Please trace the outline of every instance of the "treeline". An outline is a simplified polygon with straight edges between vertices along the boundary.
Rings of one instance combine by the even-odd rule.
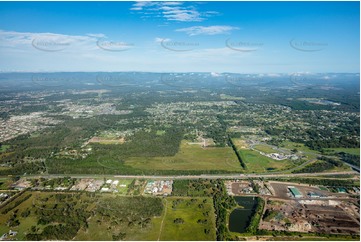
[[[257,207],[252,216],[252,218],[249,225],[246,230],[246,233],[257,234],[258,228],[259,223],[262,217],[263,210],[265,205],[265,201],[261,198],[260,197],[256,197],[257,205]]]
[[[243,169],[247,169],[246,165],[243,161],[237,149],[232,140],[230,136],[228,136],[228,141],[236,155]]]
[[[331,169],[335,166],[327,162],[323,161],[317,161],[313,163],[306,166],[305,167],[298,170],[292,171],[292,173],[312,173],[325,171]]]
[[[347,234],[334,234],[326,233],[328,234],[316,232],[310,232],[306,233],[293,231],[281,230],[258,230],[256,235],[271,235],[275,238],[280,237],[280,240],[284,240],[285,236],[291,236],[293,241],[297,235],[301,241],[302,239],[307,240],[307,236],[308,237],[310,237],[308,240],[313,239],[311,240],[315,240],[315,236],[328,238],[330,240],[340,240],[345,241],[352,240],[359,241],[360,239],[360,235],[354,234],[353,235]]]
[[[300,178],[294,177],[292,178],[273,178],[270,180],[282,181],[287,182],[291,182],[304,183],[312,185],[321,185],[329,187],[359,187],[360,185],[358,181],[347,179],[343,180],[337,179],[331,179],[311,178]]]
[[[6,202],[7,207],[6,207],[2,210],[2,214],[6,214],[7,213],[18,206],[25,201],[29,199],[32,195],[33,194],[28,194],[23,196],[25,197],[14,200],[24,194],[22,192],[18,194],[20,195],[15,195]],[[15,202],[12,201],[16,200],[15,201]]]
[[[43,162],[29,162],[19,161],[19,163],[13,164],[10,163],[10,165],[9,169],[4,169],[0,170],[0,175],[18,175],[26,173],[27,174],[38,174],[42,173],[46,171],[46,169]]]
[[[304,167],[304,168],[291,172],[294,173],[311,173],[320,172],[332,169],[336,167],[342,167],[344,164],[340,161],[333,158],[328,157],[324,156],[320,156],[322,157],[318,157],[319,161],[317,161]]]
[[[233,197],[228,195],[225,187],[221,179],[214,180],[202,179],[198,179],[196,180],[175,180],[173,184],[173,190],[172,195],[177,196],[211,196],[213,199],[213,205],[215,210],[216,216],[217,240],[222,241],[231,239],[231,236],[227,227],[227,215],[229,211],[233,208],[237,206],[237,204]]]
[[[230,240],[231,238],[228,227],[227,226],[228,223],[227,218],[228,210],[238,205],[232,196],[228,196],[226,189],[222,181],[223,180],[217,179],[214,183],[215,185],[218,189],[214,192],[213,196],[213,200],[216,216],[217,239],[219,241]]]
[[[341,158],[341,160],[352,165],[354,165],[360,167],[360,156],[358,155],[354,155],[343,152],[340,152],[338,153]]]

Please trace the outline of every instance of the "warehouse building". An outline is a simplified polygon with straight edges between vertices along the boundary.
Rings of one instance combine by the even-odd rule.
[[[288,188],[293,196],[296,198],[301,198],[303,197],[299,190],[293,186],[288,186]]]

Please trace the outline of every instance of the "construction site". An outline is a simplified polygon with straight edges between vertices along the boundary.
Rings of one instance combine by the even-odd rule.
[[[263,216],[258,229],[303,232],[314,232],[328,234],[359,234],[360,229],[359,218],[359,209],[353,202],[340,200],[308,200],[280,201],[277,199],[269,199],[266,204]]]
[[[250,195],[262,197],[266,202],[258,229],[273,231],[285,231],[307,233],[336,234],[360,234],[360,210],[357,198],[358,190],[352,189],[328,189],[322,186],[315,186],[308,184],[295,183],[289,182],[267,181],[253,180],[255,181],[243,180],[231,180],[225,182],[225,186],[229,195],[234,196],[246,196]],[[257,193],[252,187],[257,186]]]

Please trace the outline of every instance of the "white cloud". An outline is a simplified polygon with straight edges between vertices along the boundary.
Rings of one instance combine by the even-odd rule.
[[[144,1],[140,1],[135,3],[134,3],[131,9],[130,10],[138,11],[142,10],[147,7],[153,6],[157,4],[156,2]]]
[[[222,76],[222,74],[215,72],[211,72],[211,76],[216,77]]]
[[[168,42],[172,39],[166,38],[162,38],[156,37],[155,40],[156,43]]]
[[[228,26],[219,26],[215,25],[217,26],[195,26],[187,28],[178,29],[175,31],[180,32],[184,32],[191,36],[198,35],[210,35],[227,34],[231,31],[233,30],[237,30],[239,29],[238,27]]]
[[[167,6],[168,5],[173,5],[171,6],[180,5],[184,4],[181,2],[163,2],[162,4]]]
[[[103,38],[107,37],[103,34],[94,34],[91,33],[87,34],[87,36],[99,38]]]
[[[268,73],[267,76],[272,77],[281,77],[281,74],[277,73]]]
[[[153,16],[162,17],[169,21],[190,22],[199,22],[204,20],[208,17],[219,14],[215,11],[207,11],[203,12],[198,10],[193,6],[184,6],[187,5],[183,2],[137,2],[133,4],[131,10],[138,11],[143,11],[143,14],[147,15],[152,14]]]
[[[195,10],[179,9],[175,9],[171,10],[165,11],[163,13],[165,18],[172,21],[189,22],[199,22],[203,20],[204,20],[199,12]]]
[[[56,50],[82,47],[84,50],[95,49],[98,37],[105,37],[105,34],[90,34],[82,36],[80,35],[69,35],[50,33],[38,33],[24,32],[6,31],[0,30],[0,47],[5,47],[16,48],[20,50],[40,49],[52,51]]]

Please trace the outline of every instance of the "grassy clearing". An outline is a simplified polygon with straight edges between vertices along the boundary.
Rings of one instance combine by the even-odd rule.
[[[280,146],[280,147],[290,149],[288,150],[297,149],[299,151],[304,152],[308,152],[312,153],[319,154],[319,152],[314,150],[312,150],[308,147],[301,143],[299,143],[288,141],[284,141]]]
[[[0,178],[0,190],[6,190],[10,188],[10,186],[13,182],[11,178],[7,178],[3,177],[5,178]]]
[[[126,141],[125,140],[124,138],[113,137],[113,138],[94,137],[89,140],[89,143],[93,143],[106,144],[104,145],[111,144],[122,144]]]
[[[232,142],[233,142],[237,149],[248,149],[249,147],[249,146],[246,142],[246,141],[240,138],[232,138]]]
[[[242,150],[242,149],[238,151],[243,161],[246,165],[248,170],[248,172],[256,172],[254,173],[281,170],[289,169],[292,168],[293,164],[290,160],[286,159],[287,160],[274,160],[260,154],[256,151],[248,150]]]
[[[161,136],[159,135],[163,135],[167,132],[164,130],[157,130],[156,133],[156,135]]]
[[[245,98],[243,97],[238,97],[225,94],[220,94],[220,98],[223,100],[245,100]]]
[[[218,170],[237,171],[241,171],[242,169],[233,151],[230,147],[215,147],[203,148],[198,145],[190,145],[184,139],[181,143],[179,152],[175,156],[159,157],[131,157],[125,160],[125,164],[135,168],[150,170]]]
[[[127,194],[129,186],[133,181],[132,179],[117,179],[119,182],[117,187],[118,193],[118,194],[125,195]]]
[[[167,211],[165,216],[161,233],[160,240],[174,241],[175,240],[206,240],[210,241],[216,239],[215,226],[215,219],[212,198],[205,198],[167,198]]]
[[[246,165],[248,172],[256,173],[261,172],[266,172],[289,169],[293,167],[294,163],[288,159],[279,161],[280,160],[275,160],[265,156],[261,155],[258,151],[262,151],[262,152],[267,153],[279,153],[269,146],[261,144],[254,147],[257,151],[250,150],[248,145],[244,139],[240,138],[233,138],[232,140],[238,151],[240,155],[242,160]]]
[[[267,145],[259,144],[261,145],[255,145],[254,148],[255,149],[262,152],[267,153],[277,153],[279,152],[275,150],[271,147]]]
[[[9,147],[10,149],[10,145],[1,145],[0,150],[0,152],[5,152]]]

